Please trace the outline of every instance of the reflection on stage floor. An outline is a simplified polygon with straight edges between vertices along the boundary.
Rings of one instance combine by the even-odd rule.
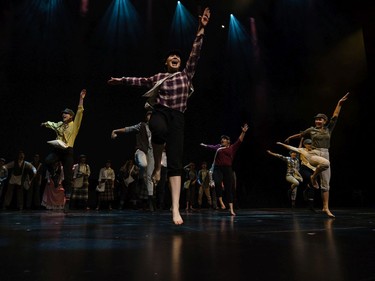
[[[375,211],[367,209],[347,209],[331,210],[336,214],[336,219],[331,219],[320,213],[315,214],[305,209],[240,209],[234,217],[223,211],[204,210],[191,212],[181,212],[185,222],[182,226],[173,226],[170,211],[161,211],[153,212],[136,210],[55,212],[49,211],[0,211],[0,227],[1,235],[0,244],[2,260],[0,264],[2,281],[19,280],[57,281],[61,280],[159,280],[163,281],[170,280],[187,281],[198,280],[301,280],[305,281],[354,280],[375,280],[375,267],[373,266],[375,257]]]

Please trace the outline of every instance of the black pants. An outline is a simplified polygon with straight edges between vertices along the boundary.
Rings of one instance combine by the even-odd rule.
[[[314,200],[315,192],[314,194],[314,189],[311,184],[311,180],[310,176],[312,175],[314,171],[304,165],[301,165],[299,170],[301,175],[303,179],[303,181],[300,185],[300,187],[305,187],[306,193],[305,192],[306,197],[305,200]],[[308,185],[310,185],[310,188],[308,188]]]
[[[149,127],[151,131],[152,135],[152,142],[159,145],[166,144],[167,166],[167,171],[168,177],[177,176],[181,176],[183,172],[183,166],[182,161],[183,157],[184,125],[184,115],[182,112],[159,105],[155,105],[152,115],[149,121]]]
[[[233,177],[233,171],[231,166],[217,166],[215,165],[213,173],[213,177],[215,184],[216,196],[218,197],[222,197],[223,191],[222,185],[223,187],[224,185],[224,189],[226,197],[227,203],[233,203],[234,199]]]

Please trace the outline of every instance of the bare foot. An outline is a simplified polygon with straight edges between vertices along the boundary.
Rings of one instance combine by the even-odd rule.
[[[175,225],[179,225],[183,224],[183,220],[180,214],[179,210],[172,210],[172,218]]]
[[[317,181],[316,180],[312,175],[311,177],[310,175],[311,183],[315,189],[319,189],[319,186]]]
[[[155,186],[156,186],[159,181],[160,181],[161,175],[161,169],[157,170],[154,170],[152,176],[152,180]]]
[[[230,211],[230,215],[232,216],[236,216],[236,213],[234,211]]]
[[[327,216],[331,218],[335,218],[335,216],[331,213],[329,209],[323,209],[322,211],[327,214]]]

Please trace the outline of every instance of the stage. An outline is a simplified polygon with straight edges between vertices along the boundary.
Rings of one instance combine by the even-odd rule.
[[[225,211],[204,210],[191,212],[181,212],[185,223],[180,226],[172,225],[170,211],[158,211],[154,212],[138,210],[86,211],[53,212],[44,210],[38,211],[0,211],[1,252],[2,260],[0,264],[2,281],[21,280],[55,281],[80,280],[124,280],[146,280],[177,281],[213,280],[217,281],[242,280],[301,280],[305,281],[356,280],[375,280],[374,260],[375,256],[375,209],[331,209],[336,216],[334,220],[321,213],[314,213],[304,208],[290,209],[238,209],[235,217],[231,216]]]

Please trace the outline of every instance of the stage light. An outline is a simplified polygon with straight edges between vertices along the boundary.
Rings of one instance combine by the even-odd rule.
[[[108,8],[104,16],[101,21],[98,31],[97,40],[102,40],[105,45],[110,49],[116,49],[120,48],[123,52],[127,46],[136,46],[139,40],[140,33],[142,34],[141,30],[141,26],[138,14],[130,0],[114,0]]]
[[[179,49],[183,51],[190,49],[198,26],[197,18],[192,15],[184,6],[180,1],[178,1],[176,7],[171,26],[169,40],[169,48]]]

